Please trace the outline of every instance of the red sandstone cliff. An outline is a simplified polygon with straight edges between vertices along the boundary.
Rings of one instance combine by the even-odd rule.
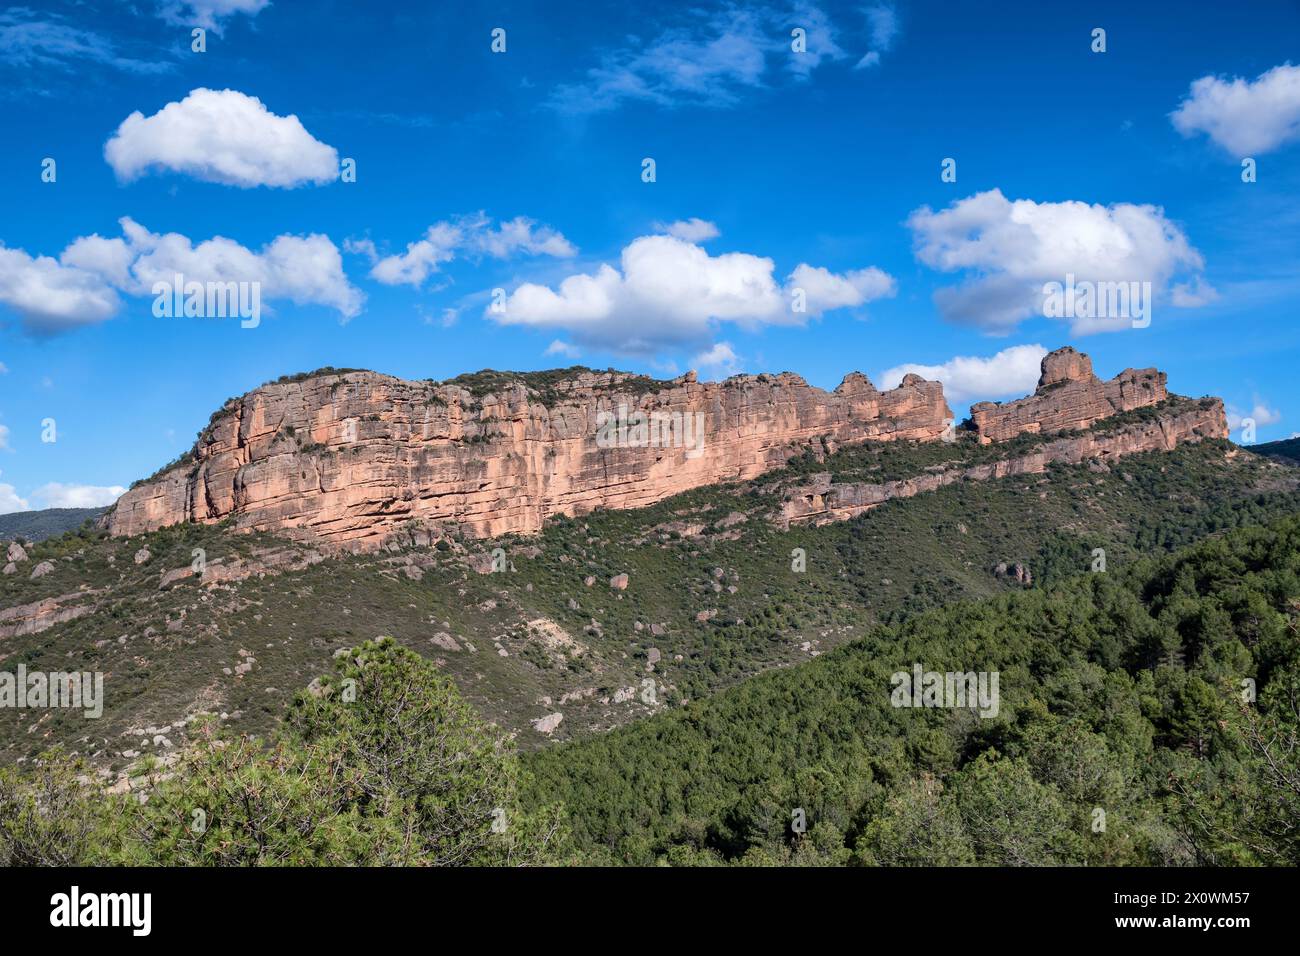
[[[971,406],[971,418],[982,444],[1010,439],[1021,433],[1051,433],[1080,429],[1120,412],[1157,404],[1168,397],[1165,374],[1153,368],[1125,370],[1108,382],[1094,376],[1090,357],[1066,346],[1049,354],[1042,359],[1040,379],[1034,395],[1004,404],[981,402]]]
[[[699,383],[691,373],[669,383],[651,383],[623,374],[576,370],[570,378],[551,375],[537,389],[517,382],[478,396],[457,384],[407,381],[371,372],[328,373],[265,385],[225,405],[202,435],[189,460],[128,491],[104,520],[112,534],[130,535],[185,521],[214,522],[232,516],[238,527],[265,530],[303,529],[333,544],[360,548],[376,546],[401,523],[418,519],[454,525],[480,537],[538,530],[548,516],[608,508],[638,508],[701,485],[752,478],[829,436],[833,443],[939,438],[952,416],[939,385],[910,374],[897,389],[880,392],[860,373],[849,374],[832,393],[811,387],[795,374],[732,377],[723,383]],[[660,414],[701,414],[704,428],[700,447],[602,447],[597,441],[598,415],[621,407]]]
[[[415,519],[484,536],[536,531],[552,515],[645,506],[695,487],[757,477],[810,447],[902,439],[933,441],[943,436],[951,416],[940,385],[909,374],[897,389],[880,393],[861,373],[849,374],[832,393],[811,387],[796,374],[737,376],[720,383],[699,383],[693,373],[661,384],[622,373],[577,370],[510,377],[499,373],[443,383],[406,381],[372,372],[325,372],[263,386],[224,405],[201,436],[188,459],[130,490],[103,520],[113,534],[130,535],[185,521],[214,522],[231,517],[239,528],[312,533],[329,546],[373,548]],[[1148,421],[1103,433],[1072,434],[1023,456],[876,485],[831,485],[829,478],[790,491],[783,507],[785,521],[828,520],[850,516],[892,497],[908,496],[956,481],[1043,471],[1050,462],[1110,458],[1228,434],[1221,401],[1178,402]],[[1094,376],[1088,356],[1067,347],[1046,355],[1035,395],[1002,405],[985,402],[972,406],[972,423],[981,444],[1004,441],[1026,432],[1044,435],[1084,430],[1118,413],[1159,404],[1168,398],[1164,372],[1128,369],[1106,383]],[[701,425],[696,442],[601,441],[601,416],[622,411]]]

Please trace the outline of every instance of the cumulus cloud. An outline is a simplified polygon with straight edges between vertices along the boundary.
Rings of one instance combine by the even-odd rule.
[[[0,514],[5,514],[30,510],[30,506],[27,500],[20,497],[12,484],[0,483]]]
[[[815,306],[817,314],[834,309],[858,306],[875,299],[890,297],[896,294],[896,282],[890,275],[875,267],[838,274],[832,272],[823,267],[816,267],[801,263],[790,276],[788,285],[790,289],[801,289]]]
[[[125,217],[121,222],[126,236],[125,243],[136,255],[130,269],[139,295],[152,288],[154,283],[168,281],[179,271],[189,280],[205,282],[260,282],[264,299],[287,299],[298,305],[319,304],[333,309],[346,320],[360,313],[365,296],[349,283],[343,270],[340,251],[328,237],[319,233],[302,236],[280,235],[256,252],[221,236],[193,244],[186,236],[177,233],[155,234]]]
[[[939,213],[923,206],[908,217],[918,260],[937,270],[964,274],[964,283],[938,290],[934,299],[944,317],[955,323],[977,327],[991,334],[1006,334],[1030,316],[1043,315],[1044,284],[1065,282],[1071,274],[1076,282],[1150,282],[1153,296],[1186,307],[1213,293],[1199,274],[1205,264],[1184,233],[1158,206],[1122,203],[1106,206],[1075,201],[1056,202],[1010,201],[997,188],[959,200]],[[1078,335],[1131,327],[1131,321],[1081,316],[1072,320],[1071,331]],[[1194,284],[1174,298],[1169,287],[1171,280],[1181,274]]]
[[[1170,115],[1175,128],[1186,138],[1202,132],[1225,150],[1237,157],[1253,156],[1269,152],[1300,137],[1300,66],[1293,66],[1289,62],[1262,73],[1253,82],[1239,76],[1230,80],[1208,75],[1194,81],[1179,107]]]
[[[841,60],[847,55],[836,41],[837,31],[825,13],[814,4],[801,0],[788,9],[764,6],[707,11],[693,8],[684,14],[686,21],[647,42],[634,38],[624,47],[604,53],[598,65],[589,69],[581,82],[561,85],[554,90],[549,101],[553,109],[570,114],[589,114],[614,109],[626,102],[646,102],[665,107],[688,105],[725,108],[739,102],[745,92],[763,88],[775,68],[782,67],[797,78],[805,78],[825,61]],[[797,27],[805,31],[806,51],[793,53],[791,30]]]
[[[241,187],[292,187],[308,183],[324,184],[338,179],[339,161],[336,149],[313,138],[295,115],[276,116],[258,99],[238,91],[198,88],[180,101],[170,103],[148,118],[137,110],[127,117],[104,146],[104,157],[121,181],[131,181],[152,170],[170,171],[205,181]]]
[[[1252,408],[1243,413],[1239,408],[1230,404],[1225,411],[1227,421],[1229,429],[1234,430],[1240,427],[1246,419],[1252,420],[1257,427],[1263,427],[1279,423],[1282,419],[1282,415],[1278,410],[1271,408],[1262,400],[1256,399]]]
[[[424,238],[408,244],[405,254],[387,256],[374,262],[370,275],[376,280],[387,285],[406,284],[419,287],[431,273],[436,272],[441,264],[452,260],[460,240],[459,232],[448,223],[438,223],[428,228]],[[373,254],[373,242],[368,251]]]
[[[989,357],[959,356],[938,365],[908,363],[891,368],[881,374],[881,387],[887,389],[896,388],[907,374],[914,373],[928,380],[937,380],[943,383],[946,398],[955,405],[1010,396],[1019,397],[1034,392],[1039,378],[1041,362],[1049,350],[1038,344],[1009,347]]]
[[[0,247],[0,303],[9,307],[19,314],[30,331],[54,333],[82,325],[100,322],[116,314],[120,306],[119,296],[99,275],[73,267],[68,267],[49,257],[28,255],[24,250]]]
[[[560,233],[547,226],[540,226],[532,219],[522,216],[494,225],[492,219],[480,211],[475,214],[437,222],[430,226],[421,239],[408,244],[404,253],[381,257],[370,239],[350,240],[344,244],[346,249],[366,256],[372,261],[371,278],[388,285],[408,284],[419,288],[430,275],[438,272],[441,266],[462,254],[507,259],[520,254],[564,258],[574,257],[579,250]]]
[[[163,0],[159,4],[159,15],[168,22],[179,25],[204,27],[220,34],[227,20],[240,14],[253,18],[270,4],[270,0]]]
[[[745,253],[728,253],[712,256],[700,246],[669,235],[640,236],[622,250],[620,269],[604,263],[593,273],[572,274],[553,288],[533,283],[520,284],[500,305],[489,305],[484,314],[498,323],[569,330],[580,342],[628,353],[651,354],[666,346],[704,344],[718,324],[728,322],[750,329],[766,325],[798,326],[833,309],[860,305],[893,292],[893,279],[873,268],[839,275],[801,263],[781,286],[774,277],[774,260]]]
[[[534,220],[522,216],[518,216],[493,228],[488,218],[481,213],[480,218],[468,228],[467,243],[469,250],[500,259],[509,258],[519,253],[537,256],[541,255],[559,258],[570,258],[577,255],[578,249],[557,231],[545,226],[538,227]]]
[[[112,318],[121,309],[121,296],[152,296],[155,282],[173,283],[178,272],[188,282],[257,282],[264,300],[288,300],[299,305],[318,304],[334,309],[346,320],[360,312],[365,296],[349,283],[343,271],[341,252],[326,235],[312,234],[304,236],[280,235],[257,251],[219,236],[196,244],[179,233],[155,234],[126,216],[120,220],[123,237],[106,238],[95,234],[71,241],[57,260],[46,256],[32,257],[22,250],[0,247],[0,302],[16,311],[30,333],[49,335]]]
[[[735,374],[739,369],[741,360],[730,343],[726,342],[718,342],[707,350],[695,356],[691,363],[697,368],[705,370],[716,376],[729,376]]]
[[[548,356],[560,355],[566,358],[575,359],[581,355],[581,350],[569,343],[556,339],[551,342],[546,349],[544,354]]]
[[[655,230],[685,241],[695,243],[700,243],[716,238],[721,234],[715,223],[695,217],[686,220],[681,220],[669,223],[658,223],[654,225]]]
[[[79,484],[66,484],[54,482],[43,485],[32,493],[32,498],[41,508],[82,508],[105,507],[114,503],[127,489],[121,486],[98,486]]]

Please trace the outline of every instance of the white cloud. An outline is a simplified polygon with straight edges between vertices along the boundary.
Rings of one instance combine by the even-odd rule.
[[[270,0],[163,0],[159,4],[159,13],[167,22],[184,26],[201,26],[220,34],[226,20],[238,14],[247,15],[250,19],[254,17],[270,4]]]
[[[379,258],[377,248],[373,240],[366,238],[355,239],[346,237],[343,242],[342,247],[345,252],[364,256],[373,263]]]
[[[0,424],[0,450],[11,450],[9,443],[10,430],[8,426]]]
[[[1191,281],[1183,283],[1175,283],[1171,290],[1171,305],[1182,308],[1193,308],[1211,303],[1219,299],[1219,293],[1207,282],[1200,275],[1193,277]]]
[[[891,389],[898,386],[906,374],[914,373],[928,380],[937,380],[943,383],[946,397],[954,406],[1009,396],[1020,397],[1034,392],[1040,375],[1041,362],[1048,350],[1039,344],[1011,346],[989,357],[957,356],[937,366],[909,363],[893,367],[881,374],[881,389]]]
[[[1229,428],[1234,430],[1242,425],[1243,421],[1248,418],[1253,420],[1257,427],[1263,427],[1276,424],[1282,420],[1282,414],[1277,410],[1272,408],[1257,398],[1252,408],[1243,414],[1236,406],[1228,405],[1226,412],[1227,423]]]
[[[698,369],[709,370],[713,375],[726,377],[735,374],[740,367],[741,359],[735,352],[731,344],[727,342],[718,342],[707,350],[695,356],[691,363]]]
[[[569,343],[556,339],[551,342],[543,353],[548,356],[557,355],[572,359],[578,358],[581,354],[581,350]]]
[[[781,64],[798,78],[806,77],[825,60],[840,60],[846,55],[835,40],[835,29],[821,9],[808,2],[796,2],[789,11],[768,7],[731,7],[713,12],[691,9],[684,24],[665,31],[649,43],[633,38],[626,47],[603,54],[599,65],[588,70],[582,82],[557,86],[549,100],[551,106],[564,113],[587,114],[613,109],[631,100],[669,107],[687,104],[721,108],[737,103],[745,91],[763,88],[771,64]],[[797,26],[806,31],[806,52],[792,52],[790,31]]]
[[[155,234],[127,217],[121,218],[122,238],[105,238],[96,234],[73,240],[56,260],[47,256],[32,257],[22,250],[0,247],[0,302],[16,310],[30,333],[52,334],[112,318],[122,307],[118,292],[131,296],[151,296],[154,282],[172,282],[179,272],[189,282],[259,282],[263,300],[285,299],[300,305],[317,304],[336,309],[345,320],[359,314],[365,295],[349,283],[343,271],[340,251],[327,236],[316,234],[302,236],[280,235],[256,252],[232,240],[217,236],[196,244],[179,233]]]
[[[328,237],[317,233],[304,236],[280,235],[256,252],[232,240],[220,236],[194,244],[188,237],[177,233],[156,234],[126,217],[120,220],[125,239],[104,240],[95,236],[72,243],[61,258],[65,264],[100,272],[108,282],[120,283],[122,290],[135,295],[151,294],[155,282],[171,282],[179,272],[190,282],[259,282],[263,299],[287,299],[299,305],[317,304],[336,309],[345,320],[359,313],[365,296],[349,283],[343,271],[340,251]],[[129,277],[123,282],[119,269],[124,248],[130,255]]]
[[[48,334],[102,321],[115,315],[121,305],[117,294],[96,274],[67,266],[54,259],[44,256],[32,257],[22,250],[0,247],[0,302],[18,313],[30,331]]]
[[[128,116],[104,146],[104,157],[121,181],[131,181],[154,169],[176,172],[204,181],[249,188],[259,186],[292,187],[308,183],[324,184],[338,179],[339,161],[336,149],[313,138],[294,115],[282,117],[271,113],[258,99],[238,91],[197,88],[179,102],[171,102],[149,118],[137,111]]]
[[[892,294],[893,280],[878,269],[867,269],[839,275],[801,263],[783,287],[774,279],[774,260],[745,253],[728,253],[712,256],[700,246],[671,236],[655,235],[637,238],[622,250],[620,269],[604,263],[593,273],[570,275],[553,288],[532,283],[520,284],[499,307],[488,305],[485,316],[501,324],[566,329],[582,343],[629,353],[650,354],[665,346],[701,344],[709,339],[717,323],[732,322],[746,329],[770,325],[797,326],[828,311]],[[796,286],[805,289],[807,310],[799,312],[792,308]]]
[[[0,514],[5,514],[30,510],[29,502],[19,496],[14,486],[6,483],[0,483]]]
[[[1029,317],[1043,314],[1043,285],[1048,282],[1064,283],[1068,274],[1078,281],[1151,282],[1153,294],[1183,306],[1194,304],[1187,285],[1175,301],[1168,286],[1173,276],[1188,275],[1201,296],[1209,294],[1199,274],[1205,263],[1180,228],[1156,206],[1122,203],[1106,206],[1075,201],[1056,202],[1010,201],[996,189],[967,197],[938,212],[922,206],[908,217],[918,260],[943,272],[964,272],[967,280],[961,285],[939,289],[934,298],[943,316],[954,323],[974,326],[992,334],[1005,334]],[[1071,332],[1081,334],[1131,327],[1129,320],[1079,318],[1072,321]]]
[[[104,507],[110,505],[128,490],[121,486],[98,486],[78,484],[65,484],[54,482],[38,487],[32,494],[32,499],[43,508],[81,508]]]
[[[803,289],[811,306],[815,306],[817,313],[845,307],[855,307],[875,299],[891,297],[896,294],[896,282],[890,275],[875,267],[838,274],[833,273],[824,268],[800,264],[789,277],[789,289]]]
[[[348,240],[345,245],[346,250],[367,256],[373,263],[370,274],[375,280],[388,285],[408,284],[418,288],[431,275],[440,271],[442,265],[453,260],[460,254],[507,259],[519,254],[568,258],[575,256],[579,250],[561,234],[549,226],[540,226],[532,219],[521,215],[493,226],[491,219],[481,211],[472,215],[436,222],[427,229],[423,238],[407,245],[405,253],[380,257],[370,239]]]
[[[390,256],[377,260],[369,273],[373,279],[388,285],[405,284],[420,286],[429,275],[437,271],[441,264],[455,259],[455,251],[461,240],[459,230],[447,223],[438,223],[429,227],[423,239],[408,244],[404,254]]]
[[[537,256],[542,255],[559,258],[570,258],[577,255],[578,249],[559,232],[547,226],[538,227],[535,221],[525,216],[518,216],[511,220],[499,224],[495,229],[491,227],[489,218],[481,213],[467,228],[467,242],[469,250],[500,259],[507,259],[518,253]]]
[[[882,54],[888,52],[892,48],[900,30],[897,13],[891,5],[879,4],[864,10],[867,19],[870,50],[855,64],[855,69],[862,69],[879,65]]]
[[[56,14],[40,15],[27,7],[12,7],[0,12],[0,62],[22,68],[43,71],[52,69],[74,71],[87,61],[132,73],[145,74],[168,72],[175,64],[164,59],[143,59],[125,55],[112,39],[71,24],[65,18]]]
[[[1300,67],[1287,63],[1271,69],[1251,81],[1238,77],[1228,80],[1208,75],[1194,81],[1179,108],[1170,115],[1174,126],[1186,138],[1202,132],[1234,156],[1243,157],[1266,153],[1300,137]]]
[[[716,224],[693,216],[690,220],[680,220],[669,223],[654,223],[654,229],[658,231],[690,243],[701,243],[719,237],[720,231]]]

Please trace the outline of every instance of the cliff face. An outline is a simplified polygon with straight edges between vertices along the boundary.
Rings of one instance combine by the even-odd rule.
[[[569,378],[548,378],[542,390],[516,382],[479,396],[455,383],[411,382],[371,372],[329,373],[264,386],[226,404],[199,439],[189,460],[128,491],[103,521],[114,535],[130,535],[185,521],[214,522],[232,516],[239,527],[263,530],[303,529],[341,547],[376,547],[402,523],[415,519],[447,523],[482,537],[538,530],[547,516],[608,508],[636,508],[702,485],[752,478],[829,436],[833,443],[939,438],[952,416],[939,385],[909,374],[898,388],[880,393],[862,374],[849,374],[833,393],[810,387],[798,375],[739,376],[722,383],[699,383],[692,374],[656,385],[619,373],[577,372]],[[637,430],[637,411],[676,430],[654,428]],[[602,432],[601,424],[611,415],[630,429]]]
[[[1093,374],[1091,359],[1086,355],[1066,346],[1053,352],[1042,359],[1040,379],[1034,395],[1001,405],[988,401],[971,406],[971,418],[982,444],[1007,440],[1023,433],[1047,434],[1084,428],[1115,414],[1159,403],[1168,397],[1165,374],[1155,369],[1127,369],[1109,381],[1102,381]]]
[[[851,518],[890,499],[910,497],[961,481],[995,479],[1014,475],[1043,473],[1051,463],[1077,464],[1095,460],[1103,469],[1107,462],[1132,454],[1150,451],[1171,451],[1179,445],[1211,438],[1228,438],[1223,403],[1217,398],[1182,402],[1178,407],[1152,421],[1052,440],[1030,453],[972,467],[955,467],[902,480],[878,483],[833,483],[829,474],[816,475],[812,481],[786,490],[781,510],[782,524],[805,522],[819,524]]]
[[[896,389],[880,392],[860,373],[849,374],[832,393],[811,387],[795,374],[738,376],[721,383],[699,383],[692,373],[670,382],[654,382],[622,373],[575,370],[519,377],[496,372],[443,383],[406,381],[372,372],[327,372],[266,385],[224,405],[204,431],[188,459],[127,492],[101,522],[115,535],[131,535],[185,521],[214,522],[231,517],[239,528],[310,533],[326,546],[372,549],[418,520],[484,537],[537,531],[549,516],[645,506],[703,485],[751,479],[809,448],[901,439],[933,441],[943,436],[952,417],[940,385],[909,374]],[[1179,401],[1150,421],[1093,433],[1071,434],[1018,457],[886,483],[832,485],[829,478],[791,490],[783,505],[784,521],[827,520],[850,516],[893,497],[908,496],[954,482],[1044,471],[1051,462],[1110,458],[1228,434],[1221,401]],[[982,445],[1023,435],[1080,432],[1115,414],[1162,403],[1168,396],[1162,371],[1129,369],[1107,382],[1095,377],[1088,356],[1067,347],[1045,356],[1035,394],[1003,405],[986,402],[972,406],[972,423]]]

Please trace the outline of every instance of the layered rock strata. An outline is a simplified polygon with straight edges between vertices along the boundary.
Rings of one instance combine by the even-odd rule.
[[[1103,381],[1094,375],[1090,358],[1068,346],[1048,354],[1042,360],[1040,378],[1034,395],[1004,404],[981,402],[971,406],[971,420],[982,444],[1004,441],[1024,433],[1045,434],[1082,429],[1116,414],[1159,403],[1167,398],[1166,375],[1154,368],[1125,370],[1109,381]]]
[[[796,374],[735,376],[722,383],[699,383],[692,373],[662,384],[616,372],[576,371],[470,390],[461,384],[407,381],[367,371],[317,374],[266,385],[225,404],[206,428],[187,459],[128,491],[101,521],[114,535],[132,535],[181,522],[217,522],[231,517],[240,529],[309,531],[328,545],[359,549],[376,547],[399,526],[416,519],[450,525],[479,537],[537,531],[552,514],[578,515],[596,508],[637,508],[702,485],[753,478],[809,448],[868,441],[937,440],[953,418],[940,385],[909,374],[894,390],[880,392],[860,373],[849,374],[832,393],[811,387]]]
[[[1146,451],[1170,451],[1180,445],[1210,438],[1227,438],[1228,433],[1223,404],[1217,397],[1184,402],[1166,414],[1146,422],[1050,440],[1029,453],[979,465],[935,470],[911,478],[881,483],[835,483],[828,473],[817,474],[812,481],[786,489],[778,522],[786,526],[793,523],[821,524],[851,518],[894,498],[907,498],[958,482],[995,479],[1015,475],[1044,473],[1052,463],[1076,464],[1095,460],[1103,466],[1110,461]]]

